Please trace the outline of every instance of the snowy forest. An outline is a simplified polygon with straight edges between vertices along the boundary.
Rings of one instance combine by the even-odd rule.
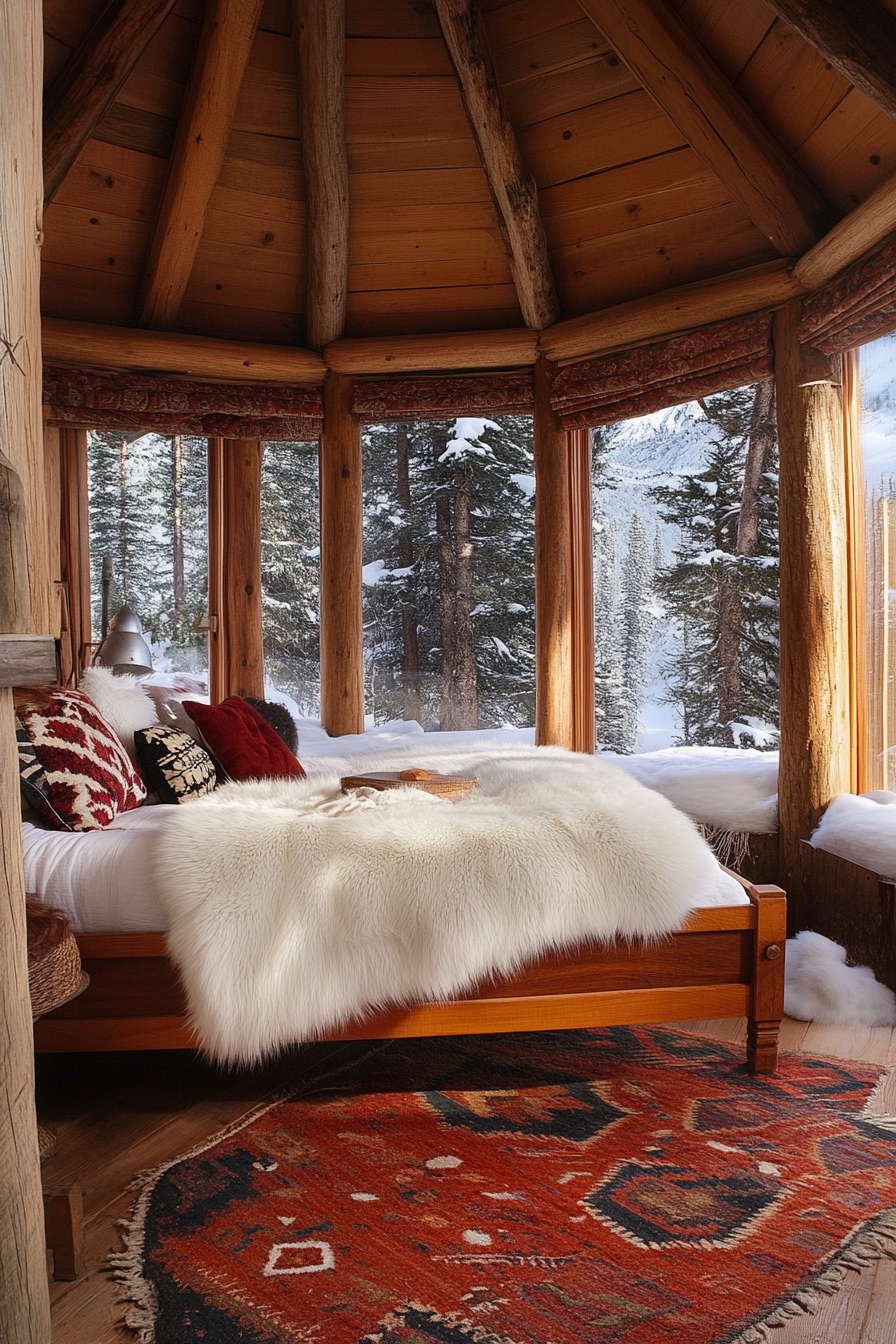
[[[674,743],[773,748],[777,739],[777,453],[771,383],[763,383],[594,432],[593,507],[597,741],[604,748],[626,753]],[[534,587],[534,480],[531,419],[520,415],[365,427],[363,445],[365,705],[375,722],[416,719],[429,731],[532,726],[535,712]],[[127,600],[142,619],[158,669],[206,674],[207,501],[205,440],[96,431],[88,437],[94,628],[98,630],[101,557],[111,555],[115,579],[110,610]],[[268,443],[263,454],[262,501],[263,633],[268,693],[288,696],[297,714],[315,717],[319,707],[318,573],[319,559],[317,444]]]

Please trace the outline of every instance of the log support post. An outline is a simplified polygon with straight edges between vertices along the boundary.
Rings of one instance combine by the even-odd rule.
[[[591,437],[589,429],[567,431],[567,474],[570,514],[572,653],[572,678],[573,750],[593,755],[595,747],[595,661],[594,638],[592,516],[591,497]]]
[[[574,747],[572,684],[573,657],[570,499],[567,460],[567,435],[550,403],[551,364],[540,356],[534,370],[535,401],[533,431],[536,486],[535,501],[535,630],[536,652],[536,744]]]
[[[534,454],[535,468],[536,741],[591,753],[594,749],[594,669],[590,473],[590,437],[588,431],[565,431],[550,403],[551,364],[541,356],[535,366]]]
[[[797,341],[801,302],[793,300],[777,315],[775,329],[775,367],[780,463],[779,519],[781,562],[780,595],[781,628],[779,814],[781,876],[796,929],[803,927],[807,894],[800,849],[833,796],[850,788],[847,535],[846,497],[840,362]]]
[[[323,428],[320,443],[320,532],[321,554],[320,579],[321,721],[330,736],[361,733],[364,726],[364,683],[361,564],[362,533],[361,425],[352,410],[353,379],[330,373],[325,384],[323,396]]]
[[[215,521],[216,553],[219,557],[221,606],[218,620],[217,651],[213,651],[212,667],[217,668],[215,688],[219,698],[234,695],[264,698],[264,671],[262,643],[261,584],[261,541],[260,537],[262,444],[256,440],[225,440],[220,448],[220,520]],[[210,562],[213,536],[210,517]]]
[[[0,577],[0,637],[50,630],[53,592],[45,557],[48,543],[41,414],[41,350],[38,293],[42,190],[41,143],[42,11],[39,0],[0,0],[0,97],[4,111],[0,123],[0,445],[9,459],[0,465],[0,531],[5,532]],[[17,756],[12,691],[0,686],[0,1338],[7,1344],[48,1344],[51,1334],[34,1089],[33,1039],[27,959],[25,903]],[[26,542],[28,579],[23,576]]]

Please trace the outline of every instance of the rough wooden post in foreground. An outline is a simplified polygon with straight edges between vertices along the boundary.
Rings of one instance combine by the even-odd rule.
[[[570,520],[570,556],[572,639],[572,684],[573,750],[589,754],[595,751],[595,654],[593,588],[593,549],[591,493],[591,442],[589,429],[568,430],[566,448]]]
[[[224,635],[223,696],[234,695],[264,698],[264,670],[262,642],[260,508],[262,445],[258,440],[225,440],[223,444],[223,479],[222,618]]]
[[[362,543],[361,422],[352,412],[353,382],[349,377],[330,373],[325,384],[323,398],[323,428],[320,443],[320,519],[321,567],[320,571],[321,721],[331,736],[360,733],[364,725],[364,690],[361,557]]]
[[[839,357],[830,358],[798,342],[796,333],[802,304],[796,299],[777,315],[775,328],[777,408],[780,461],[779,527],[781,560],[780,607],[781,630],[779,812],[781,883],[788,895],[796,927],[806,927],[802,909],[805,899],[800,850],[832,796],[850,786],[848,613],[845,475]]]
[[[535,409],[533,426],[536,486],[535,501],[535,633],[536,655],[536,743],[574,748],[573,703],[573,658],[570,496],[567,463],[567,435],[550,404],[550,364],[539,357],[534,370]]]
[[[39,629],[49,629],[50,579],[31,604],[29,589],[40,573],[41,539],[38,518],[45,518],[40,397],[41,344],[38,296],[42,185],[40,142],[42,45],[42,14],[39,0],[0,0],[0,391],[0,445],[19,472],[6,475],[8,507],[4,514],[7,545],[1,563],[7,579],[0,594],[0,634],[28,632],[32,615]],[[0,686],[0,1338],[7,1344],[49,1344],[51,1332],[34,1093],[32,1022],[28,981],[18,771],[11,689]],[[29,516],[28,559],[32,568],[31,585],[22,574],[25,514]]]

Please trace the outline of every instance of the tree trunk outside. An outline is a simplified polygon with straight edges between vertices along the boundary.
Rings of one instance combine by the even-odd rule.
[[[416,597],[416,581],[413,575],[406,577],[402,613],[402,683],[406,719],[420,721],[421,715],[419,672],[418,615]],[[400,423],[396,428],[397,499],[406,520],[399,537],[399,559],[402,569],[411,569],[414,563],[413,544],[410,520],[411,498],[409,464],[409,440],[406,426]]]
[[[173,525],[172,529],[173,565],[174,638],[178,642],[183,636],[181,624],[185,599],[185,571],[183,525],[183,448],[182,439],[179,435],[172,438],[172,483]]]
[[[456,575],[457,583],[455,618],[456,627],[455,714],[458,729],[471,730],[478,727],[478,705],[475,630],[472,615],[473,605],[473,544],[471,532],[472,488],[472,469],[467,463],[457,469],[455,476]]]
[[[758,540],[759,505],[759,487],[763,471],[767,463],[769,451],[774,442],[775,426],[775,385],[773,377],[761,381],[756,386],[751,418],[751,426],[745,468],[744,486],[739,519],[737,553],[748,557],[755,554]]]

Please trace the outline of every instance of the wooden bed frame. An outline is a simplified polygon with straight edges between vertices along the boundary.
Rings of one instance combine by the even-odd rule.
[[[548,954],[514,975],[483,983],[458,1000],[393,1008],[324,1035],[325,1040],[349,1040],[553,1029],[747,1016],[747,1062],[754,1072],[772,1072],[776,1066],[778,1030],[783,1013],[784,947],[786,936],[786,899],[778,886],[755,886],[732,874],[747,892],[750,904],[694,910],[679,931],[656,943],[618,942],[610,946],[586,945]],[[197,1048],[186,1017],[185,996],[161,933],[83,934],[77,938],[90,983],[85,993],[35,1023],[35,1042],[38,1052],[137,1050]]]

